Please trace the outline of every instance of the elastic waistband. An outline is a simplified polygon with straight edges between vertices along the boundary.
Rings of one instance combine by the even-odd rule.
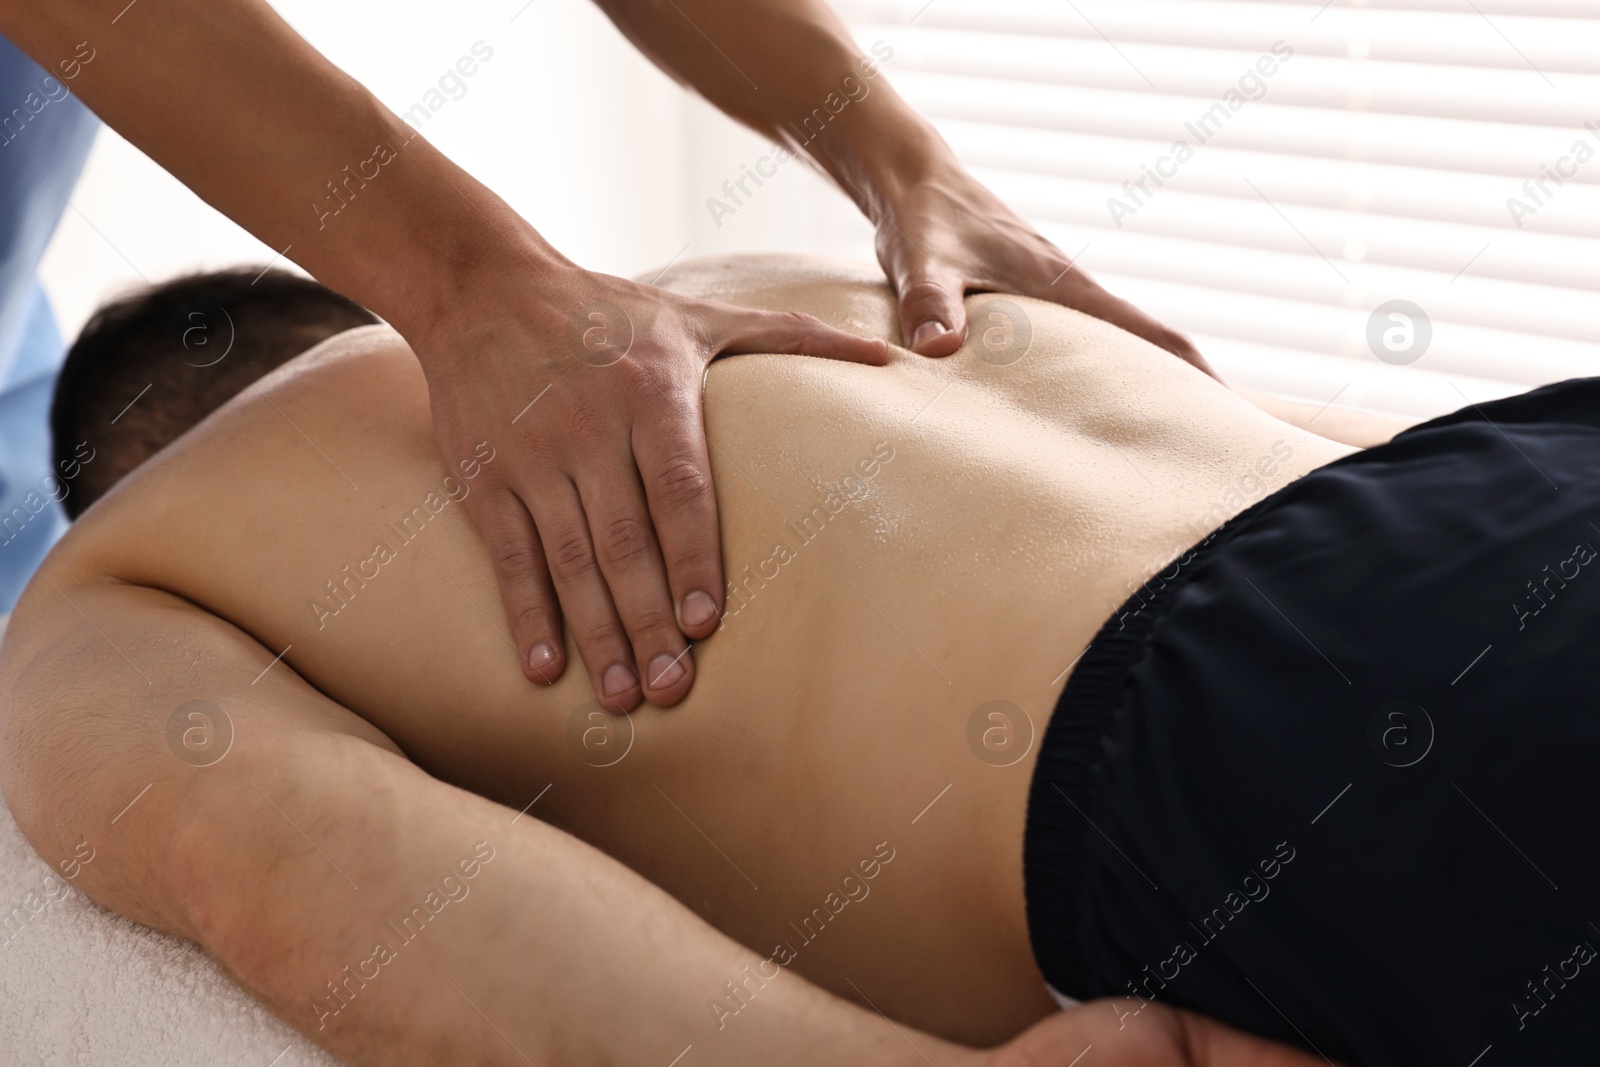
[[[1132,595],[1107,620],[1083,654],[1065,686],[1043,737],[1029,792],[1023,854],[1025,902],[1031,948],[1053,994],[1083,999],[1093,995],[1088,969],[1080,949],[1083,835],[1092,831],[1087,811],[1090,773],[1103,755],[1102,742],[1107,726],[1120,707],[1127,678],[1146,650],[1151,635],[1175,597],[1206,561],[1252,518],[1278,506],[1293,482],[1241,512],[1179,556]]]

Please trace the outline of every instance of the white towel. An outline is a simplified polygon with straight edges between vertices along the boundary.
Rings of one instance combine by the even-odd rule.
[[[0,805],[0,1067],[75,1067],[116,1063],[128,1067],[335,1067],[335,1061],[228,980],[200,948],[122,918],[88,900],[34,853],[4,805]],[[0,615],[0,637],[7,618]]]

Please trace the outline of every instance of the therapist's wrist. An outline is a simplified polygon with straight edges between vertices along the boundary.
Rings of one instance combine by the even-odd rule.
[[[473,331],[471,323],[485,324],[510,313],[523,315],[542,306],[553,314],[576,288],[584,272],[545,241],[530,224],[484,187],[459,172],[444,182],[442,194],[447,203],[416,228],[415,243],[405,252],[410,261],[394,264],[382,287],[389,306],[372,308],[408,339],[429,375],[454,363],[472,358],[470,349],[452,340]]]
[[[861,121],[829,131],[832,137],[819,138],[811,153],[874,225],[882,225],[897,204],[911,189],[962,171],[959,163],[943,139],[926,121],[903,105],[897,108],[884,108],[876,115],[857,115]]]

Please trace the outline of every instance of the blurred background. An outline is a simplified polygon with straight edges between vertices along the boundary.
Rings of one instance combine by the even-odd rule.
[[[1595,0],[837,0],[864,49],[887,42],[886,77],[934,122],[973,171],[1109,288],[1194,337],[1226,378],[1286,397],[1425,416],[1600,368],[1600,3]],[[276,8],[305,37],[402,115],[413,114],[427,137],[516,208],[569,257],[590,268],[631,276],[677,259],[741,251],[794,251],[872,260],[871,231],[845,198],[797,159],[729,214],[708,203],[771,147],[657,73],[587,0],[486,0],[471,4],[279,0]],[[44,263],[46,287],[69,338],[105,295],[192,268],[272,260],[274,254],[195,197],[110,130],[103,130]],[[451,68],[477,45],[477,73],[462,79]]]

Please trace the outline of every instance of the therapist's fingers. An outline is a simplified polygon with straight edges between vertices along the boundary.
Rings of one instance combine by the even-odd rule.
[[[579,470],[580,495],[588,520],[597,562],[632,652],[644,698],[660,707],[680,701],[692,685],[694,664],[679,625],[648,503],[634,466],[634,456],[621,453],[611,456],[611,462]],[[601,684],[608,689],[615,684],[608,665]],[[580,625],[570,608],[568,614],[576,626]],[[714,520],[709,530],[714,539]]]
[[[724,608],[724,575],[718,544],[718,514],[698,391],[693,392],[676,405],[682,415],[669,421],[636,425],[634,449],[663,558],[681,633],[696,640],[707,637],[715,630]],[[646,669],[653,677],[657,672],[651,667]]]
[[[900,323],[906,346],[921,355],[933,357],[948,356],[961,346],[967,327],[963,301],[964,279],[960,273],[942,270],[930,264],[918,261],[907,267],[897,269],[894,278]]]
[[[513,643],[519,654],[524,674],[532,681],[550,685],[562,675],[566,666],[560,615],[542,547],[530,515],[518,496],[507,487],[487,484],[464,501],[488,548]]]
[[[704,331],[710,340],[715,354],[763,353],[794,354],[879,366],[889,362],[888,347],[884,340],[866,338],[831,327],[810,313],[758,311],[729,308],[708,324]]]
[[[524,497],[539,533],[556,593],[567,623],[601,706],[614,712],[627,712],[636,706],[643,695],[631,645],[608,588],[588,516],[578,490],[567,478],[551,479]],[[608,491],[600,486],[599,496]]]

